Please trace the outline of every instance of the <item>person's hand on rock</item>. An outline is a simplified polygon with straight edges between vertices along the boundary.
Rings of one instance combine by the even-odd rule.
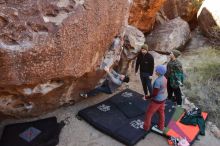
[[[104,69],[106,72],[109,72],[109,67],[105,66]]]

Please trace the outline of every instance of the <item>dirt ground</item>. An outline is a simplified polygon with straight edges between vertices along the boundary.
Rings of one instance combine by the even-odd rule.
[[[96,97],[90,98],[74,105],[73,106],[63,107],[52,112],[37,118],[32,119],[16,120],[6,120],[1,123],[0,124],[0,136],[1,134],[4,126],[7,124],[18,122],[40,119],[52,116],[56,116],[58,119],[59,122],[67,117],[71,117],[69,119],[70,123],[63,128],[60,135],[60,141],[58,145],[56,146],[123,146],[123,144],[102,133],[95,129],[83,120],[79,120],[74,116],[76,115],[78,111],[91,105],[93,105],[102,101],[110,97],[109,95],[104,94],[100,94],[100,95]],[[139,143],[135,146],[164,146],[168,145],[166,139],[153,133],[149,133],[143,140],[139,141]],[[194,146],[215,146],[220,145],[220,140],[214,137],[211,132],[210,133],[208,129],[206,131],[206,136],[199,136],[199,139],[195,141]],[[138,92],[143,93],[141,84],[140,83],[139,76],[135,76],[133,72],[134,71],[130,72],[131,80],[129,84],[129,88],[130,88],[137,91]],[[124,88],[125,88],[125,84],[122,88],[120,88],[118,92]]]

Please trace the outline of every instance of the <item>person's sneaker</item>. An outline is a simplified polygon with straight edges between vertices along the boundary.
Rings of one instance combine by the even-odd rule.
[[[181,108],[183,106],[181,105],[176,105],[176,107]]]
[[[163,133],[164,132],[160,130],[157,125],[154,125],[151,129],[151,130],[156,132],[162,135]]]
[[[87,98],[89,96],[85,93],[80,93],[80,95],[79,93],[80,97]]]

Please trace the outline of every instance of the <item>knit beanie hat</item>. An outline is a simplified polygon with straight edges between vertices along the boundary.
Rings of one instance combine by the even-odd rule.
[[[180,56],[181,54],[181,52],[177,50],[173,50],[171,51],[176,58]]]
[[[148,52],[148,46],[149,45],[145,44],[143,45],[142,45],[141,49],[147,50]]]
[[[155,71],[161,75],[164,75],[165,74],[167,70],[165,66],[163,65],[160,65],[156,66],[156,67]]]

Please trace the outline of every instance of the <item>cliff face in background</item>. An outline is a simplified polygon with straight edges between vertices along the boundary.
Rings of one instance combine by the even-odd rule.
[[[144,32],[149,32],[154,28],[155,24],[155,18],[159,16],[157,15],[162,15],[162,19],[169,20],[174,19],[178,17],[182,17],[181,18],[189,23],[191,29],[193,29],[198,26],[196,25],[198,24],[197,19],[197,15],[196,15],[199,8],[203,1],[204,0],[134,0],[133,4],[130,11],[129,22],[129,24],[134,26]]]
[[[0,70],[1,74],[0,79],[0,112],[10,115],[17,116],[37,115],[66,103],[73,103],[79,100],[78,93],[81,91],[90,89],[96,85],[98,81],[103,75],[103,71],[96,71],[116,35],[121,35],[127,21],[129,6],[128,0],[61,0],[32,0],[6,1],[2,0],[0,4]]]
[[[197,25],[197,17],[196,15],[201,3],[202,3],[203,0],[166,0],[161,10],[165,12],[164,13],[168,19],[173,19],[177,17],[181,17],[181,18],[189,23],[191,28],[195,28]]]
[[[138,28],[139,29],[144,32],[148,32],[152,30],[154,25],[155,21],[156,14],[158,11],[162,6],[165,1],[166,0],[133,0],[133,3],[130,12],[129,20],[129,24],[134,26]]]
[[[216,31],[216,30],[212,28],[215,27],[220,29],[220,8],[218,3],[220,2],[217,0],[205,0],[201,7],[200,8],[198,12],[198,19],[199,25],[201,29],[207,37],[214,37],[212,36]],[[217,37],[220,38],[220,36]],[[218,43],[219,44],[220,46],[220,43]]]

